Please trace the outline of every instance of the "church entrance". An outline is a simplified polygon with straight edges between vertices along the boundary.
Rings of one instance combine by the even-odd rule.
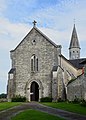
[[[39,87],[38,83],[36,83],[35,81],[31,83],[30,92],[30,101],[38,101],[39,99]]]

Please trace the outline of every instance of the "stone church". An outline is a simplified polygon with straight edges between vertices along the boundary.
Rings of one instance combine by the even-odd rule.
[[[46,97],[50,97],[54,100],[52,101],[57,101],[59,98],[64,99],[66,99],[67,95],[67,85],[69,81],[73,78],[77,78],[78,75],[82,74],[82,71],[83,65],[79,64],[81,59],[79,61],[80,55],[80,48],[76,30],[75,25],[74,26],[71,39],[69,50],[69,60],[64,57],[61,53],[61,45],[57,45],[52,41],[43,33],[36,27],[36,21],[33,22],[34,25],[32,29],[30,31],[19,44],[15,49],[10,51],[10,55],[12,62],[12,66],[9,72],[8,73],[8,84],[7,91],[8,97],[7,95],[8,101],[11,101],[11,98],[16,96],[17,95],[25,96],[28,102],[29,101],[40,101],[40,98]],[[76,64],[76,60],[77,62],[77,67]]]

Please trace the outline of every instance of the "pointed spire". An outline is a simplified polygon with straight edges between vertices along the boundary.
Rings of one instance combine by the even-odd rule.
[[[71,40],[70,44],[69,49],[74,48],[79,48],[80,49],[79,41],[78,38],[76,30],[75,23],[73,29],[73,30],[71,38]]]
[[[75,23],[74,25],[71,38],[69,49],[69,59],[79,59],[80,57],[80,47],[78,38],[76,30]]]

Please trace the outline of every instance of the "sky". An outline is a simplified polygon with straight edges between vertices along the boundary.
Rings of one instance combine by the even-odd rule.
[[[54,42],[58,45],[61,45],[62,47],[62,53],[67,59],[68,57],[68,50],[72,32],[73,27],[74,23],[76,24],[76,28],[81,49],[81,57],[86,57],[86,49],[85,51],[86,43],[86,0],[0,0],[0,93],[6,93],[6,89],[8,77],[8,72],[11,68],[10,50],[13,50],[25,36],[32,28],[33,26],[32,22],[35,20],[37,21],[37,28],[39,29],[46,35]]]

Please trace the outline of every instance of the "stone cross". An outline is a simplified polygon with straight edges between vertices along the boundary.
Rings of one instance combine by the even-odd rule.
[[[33,27],[35,27],[37,22],[34,20],[33,23]]]

